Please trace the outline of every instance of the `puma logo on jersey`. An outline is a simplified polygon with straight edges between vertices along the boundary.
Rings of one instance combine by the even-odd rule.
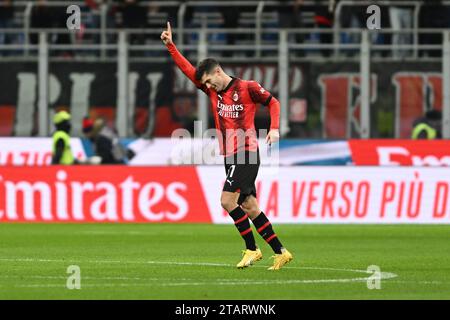
[[[227,181],[230,185],[231,186],[234,180],[230,180],[226,179],[226,183]]]

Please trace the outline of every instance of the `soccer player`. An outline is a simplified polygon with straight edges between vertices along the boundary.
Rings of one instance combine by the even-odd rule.
[[[256,132],[253,121],[258,103],[269,107],[271,120],[270,130],[266,138],[266,142],[271,144],[279,139],[279,114],[280,106],[278,101],[255,81],[247,81],[227,75],[216,60],[209,58],[200,62],[196,69],[178,50],[172,40],[171,24],[167,22],[167,29],[162,32],[161,39],[166,46],[174,61],[184,74],[201,90],[209,97],[217,131],[221,153],[225,158],[226,179],[221,196],[221,205],[229,213],[246,244],[242,259],[237,265],[238,268],[245,268],[262,259],[262,252],[256,245],[249,219],[252,221],[258,232],[271,247],[275,253],[273,265],[268,270],[278,270],[294,258],[292,254],[284,248],[274,231],[270,221],[260,209],[256,197],[256,191],[255,182],[260,162]]]

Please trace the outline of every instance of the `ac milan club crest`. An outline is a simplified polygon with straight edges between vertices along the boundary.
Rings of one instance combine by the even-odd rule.
[[[232,99],[235,101],[237,101],[239,97],[237,93],[238,92],[234,92]]]

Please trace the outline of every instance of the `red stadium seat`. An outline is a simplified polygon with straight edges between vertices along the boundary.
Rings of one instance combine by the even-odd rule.
[[[6,105],[1,105],[0,108],[0,136],[11,136],[13,132],[14,122],[15,117],[16,109],[14,106]]]
[[[173,120],[171,112],[169,107],[163,106],[165,107],[160,107],[156,108],[156,118],[154,134],[153,135],[157,137],[167,137],[171,136],[172,132],[177,129],[182,128],[181,124]]]

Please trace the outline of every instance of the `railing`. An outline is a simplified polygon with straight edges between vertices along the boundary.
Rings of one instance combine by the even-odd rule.
[[[263,27],[263,22],[264,8],[269,7],[292,6],[294,2],[262,1],[241,1],[237,2],[197,1],[146,1],[139,3],[139,6],[145,7],[149,5],[164,8],[177,8],[178,26],[178,36],[177,41],[180,47],[183,48],[184,42],[185,27],[184,23],[185,19],[185,15],[188,8],[212,7],[219,10],[224,7],[240,7],[245,5],[247,7],[254,7],[254,15],[249,17],[254,27],[256,47],[258,57],[260,53],[259,47],[261,43],[261,35]],[[29,39],[31,11],[35,3],[32,1],[13,1],[14,7],[24,9],[23,22],[24,27],[23,29],[25,40],[24,46],[29,46]],[[100,38],[103,45],[107,43],[107,17],[110,7],[119,5],[114,0],[100,4],[99,13],[93,13],[100,16]],[[221,21],[217,14],[218,12],[211,11],[206,13],[198,14],[199,18],[202,22],[199,26],[209,28],[206,19],[213,16],[212,22],[217,23]],[[52,1],[44,3],[46,7],[67,7],[69,2],[61,1]],[[319,4],[328,5],[328,0],[315,1],[309,0],[305,0],[302,6],[307,7]],[[69,5],[77,5],[81,8],[86,9],[87,5],[82,1],[71,1]],[[161,24],[168,18],[163,14],[159,15]],[[102,51],[102,57],[106,56],[104,51]]]
[[[359,1],[346,0],[342,0],[337,4],[336,9],[334,15],[334,43],[340,43],[341,22],[342,8],[345,6],[369,6],[373,4],[380,5],[390,5],[409,6],[413,5],[415,7],[414,12],[413,28],[414,40],[414,44],[417,45],[418,43],[418,36],[417,34],[418,30],[418,26],[419,10],[422,5],[422,2],[416,1],[378,1],[375,3],[372,1],[367,1],[363,0]],[[416,47],[414,47],[415,56],[417,59],[417,52]],[[340,52],[336,51],[335,53],[336,55]]]
[[[256,58],[267,59],[267,50],[262,49],[277,43],[278,29],[264,27],[263,22],[269,17],[276,20],[276,12],[264,12],[276,7],[285,5],[289,6],[294,3],[281,3],[273,1],[218,2],[210,1],[157,1],[153,2],[141,2],[141,6],[155,5],[164,8],[177,8],[178,25],[174,29],[178,47],[183,50],[188,49],[191,41],[185,41],[197,28],[187,28],[184,23],[187,8],[197,8],[207,6],[217,9],[225,7],[246,5],[254,8],[254,12],[250,12],[252,17],[249,21],[251,28],[237,28],[233,29],[211,28],[203,20],[213,18],[214,24],[219,23],[221,18],[217,16],[218,12],[211,10],[207,12],[197,12],[196,16],[198,20],[193,24],[206,30],[209,41],[215,48],[211,51],[219,50],[228,51],[245,50],[243,46],[248,45]],[[341,41],[341,34],[358,34],[361,29],[343,29],[340,25],[342,10],[345,6],[367,6],[374,3],[373,1],[359,0],[343,0],[338,2],[335,11],[334,25],[332,37],[334,46],[330,48],[327,44],[315,44],[316,47],[326,50],[334,50],[331,58],[336,59],[349,56],[345,52],[342,56],[346,44]],[[413,28],[400,30],[383,29],[383,33],[412,35],[412,53],[403,59],[417,59],[419,55],[419,30],[418,25],[419,13],[424,1],[377,1],[376,4],[381,6],[385,5],[414,6]],[[86,34],[95,35],[95,39],[101,44],[99,53],[102,58],[107,59],[111,41],[117,34],[117,29],[108,29],[107,18],[108,11],[113,2],[108,2],[101,5],[100,10],[95,14],[100,15],[100,28],[82,30]],[[22,45],[24,50],[20,52],[25,56],[28,56],[30,47],[30,33],[39,31],[31,28],[30,20],[32,8],[36,3],[29,1],[13,1],[14,6],[23,10],[23,29],[8,29],[0,30],[0,33],[12,33],[22,36],[24,42],[16,45]],[[239,42],[242,47],[236,46],[225,46],[218,41],[212,41],[210,36],[217,35],[228,36],[232,34],[239,35],[248,35],[248,40]],[[295,48],[300,49],[302,44],[304,49],[308,48],[308,40],[305,35],[329,33],[328,30],[306,28],[301,30],[287,29],[290,34],[303,35],[306,43],[299,44]],[[153,34],[156,38],[161,30],[142,29],[125,30],[135,34]],[[45,4],[49,6],[68,6],[66,1],[52,1]],[[382,51],[391,50],[376,43],[372,49]],[[305,0],[303,5],[305,8],[317,4],[312,1]],[[420,29],[421,33],[434,33],[436,29]],[[162,29],[167,18],[162,15],[157,19],[160,19]],[[69,2],[86,8],[84,1]],[[65,29],[56,30],[52,28],[52,33],[68,33]],[[138,51],[146,50],[137,46],[130,49]],[[450,0],[443,0],[442,3],[450,6]],[[321,4],[326,5],[332,2],[325,0]],[[96,50],[85,47],[86,50]],[[440,46],[434,49],[441,50]],[[3,50],[8,49],[2,45]]]
[[[48,134],[48,73],[48,61],[65,59],[52,57],[52,53],[56,50],[90,50],[99,51],[103,48],[115,54],[107,58],[117,63],[118,73],[117,82],[118,92],[117,119],[116,126],[121,136],[129,136],[132,132],[130,125],[134,109],[129,105],[127,81],[128,68],[129,62],[142,60],[155,61],[168,61],[168,56],[165,48],[159,40],[157,45],[150,47],[146,45],[132,45],[128,44],[129,30],[115,31],[117,36],[117,43],[104,45],[95,44],[85,45],[60,45],[48,43],[48,30],[32,30],[40,33],[39,44],[30,46],[30,51],[37,51],[38,55],[28,58],[38,62],[39,78],[38,84],[39,90],[39,134],[43,136]],[[279,88],[278,97],[282,106],[289,106],[288,80],[290,63],[302,60],[312,61],[308,56],[296,57],[295,52],[306,52],[311,51],[317,55],[317,51],[326,49],[332,51],[337,47],[342,52],[348,51],[354,55],[350,58],[342,56],[331,59],[325,56],[315,56],[320,61],[346,61],[351,60],[359,62],[361,85],[361,115],[360,136],[364,138],[370,137],[370,117],[369,113],[370,103],[369,91],[370,81],[370,68],[371,62],[377,60],[373,55],[378,51],[392,50],[392,46],[371,44],[370,38],[371,32],[364,30],[351,30],[359,35],[361,39],[361,43],[345,44],[337,43],[322,44],[308,43],[298,44],[290,41],[288,37],[300,31],[278,30],[272,30],[271,33],[277,32],[275,43],[260,45],[262,56],[256,61],[264,61],[278,64],[279,82]],[[417,45],[418,50],[438,50],[443,57],[428,58],[428,61],[443,61],[442,66],[443,82],[445,86],[443,101],[443,132],[445,138],[450,138],[450,95],[448,91],[450,80],[450,31],[440,30],[424,30],[425,33],[433,32],[441,34],[444,43],[437,45]],[[214,31],[209,29],[184,29],[188,33],[196,33],[198,40],[196,44],[185,45],[184,52],[193,63],[206,57],[216,50],[234,50],[244,52],[254,50],[254,45],[238,45],[230,46],[217,44],[208,45],[207,35]],[[208,123],[208,112],[206,96],[198,92],[198,116],[202,123]],[[282,108],[280,132],[284,135],[289,131],[288,108]],[[162,53],[159,57],[135,57],[138,52]],[[224,57],[220,61],[236,61],[236,58]],[[402,45],[401,49],[412,49],[414,45]],[[20,49],[20,45],[14,45],[14,50]],[[240,59],[241,62],[249,58]],[[424,57],[419,61],[426,61]],[[392,30],[384,31],[381,32],[392,32]],[[135,29],[129,31],[136,33]],[[0,46],[0,51],[5,48]]]
[[[361,137],[367,137],[370,131],[369,102],[369,89],[370,61],[391,60],[414,61],[420,57],[420,61],[443,61],[443,72],[444,88],[450,87],[450,42],[448,32],[437,29],[418,29],[419,12],[423,2],[409,1],[377,1],[378,5],[394,4],[415,6],[413,28],[400,30],[384,29],[371,32],[360,29],[342,29],[339,23],[343,6],[357,6],[373,4],[373,1],[348,1],[344,0],[339,2],[335,12],[336,28],[328,30],[312,28],[299,30],[291,29],[264,28],[262,21],[266,8],[280,4],[275,1],[248,1],[245,5],[254,6],[253,28],[242,29],[207,28],[208,24],[202,23],[203,28],[189,28],[184,25],[184,18],[187,8],[208,5],[216,7],[233,5],[233,3],[201,2],[181,2],[176,1],[152,2],[152,4],[163,6],[178,6],[178,25],[173,29],[177,45],[190,59],[199,60],[209,55],[221,55],[225,52],[233,52],[231,56],[226,55],[220,58],[223,63],[251,58],[261,62],[278,63],[280,89],[279,98],[283,105],[288,105],[289,97],[287,90],[289,63],[305,61],[356,61],[360,62],[362,112]],[[2,29],[0,33],[20,34],[24,36],[24,43],[0,45],[0,54],[7,51],[14,52],[14,56],[1,57],[2,60],[30,59],[39,62],[39,107],[41,111],[48,110],[47,83],[48,61],[67,60],[67,58],[54,56],[55,51],[68,50],[76,53],[70,60],[87,60],[117,61],[119,74],[127,74],[128,63],[134,61],[167,61],[166,48],[157,40],[131,46],[127,40],[130,35],[153,35],[157,39],[164,26],[160,30],[138,29],[108,29],[106,21],[107,5],[100,7],[101,29],[85,29],[85,34],[95,36],[99,39],[98,43],[50,44],[47,35],[41,35],[39,44],[30,44],[30,35],[67,33],[67,29],[30,29],[30,19],[33,2],[25,1],[14,1],[15,5],[24,7],[24,26],[20,29]],[[394,47],[395,49],[408,51],[408,55],[398,58],[381,54],[392,52],[394,45],[372,43],[371,38],[380,34],[403,34],[413,34],[413,41],[409,44]],[[118,115],[130,118],[125,76],[118,76]],[[443,131],[444,137],[450,138],[450,93],[445,88],[444,93]],[[219,34],[228,35],[233,33],[250,37],[234,45],[228,45],[223,41],[210,38]],[[442,34],[443,40],[442,44],[426,45],[419,43],[420,34]],[[201,120],[207,121],[205,96],[199,94],[198,114]],[[341,43],[340,38],[341,33],[356,34],[362,41],[357,43]],[[307,36],[329,34],[334,40],[330,43],[318,43]],[[283,108],[281,118],[281,130],[284,135],[288,130],[287,108]],[[129,135],[128,121],[117,122],[117,127],[122,136]],[[41,115],[40,121],[41,135],[46,135],[48,131],[47,118]],[[441,52],[443,57],[428,57],[420,54],[424,50]],[[53,6],[67,6],[67,2],[48,2]],[[299,34],[305,40],[300,43],[291,39]],[[216,19],[212,13],[202,16]],[[84,2],[70,2],[84,7]],[[450,6],[450,1],[445,0],[441,2]],[[305,0],[305,4],[313,4]],[[187,42],[188,37],[193,38]]]
[[[241,60],[245,58],[255,58],[262,62],[273,62],[278,61],[279,41],[280,29],[264,29],[261,34],[262,38],[257,51],[256,40],[252,29],[227,29],[221,28],[199,29],[187,28],[183,30],[183,38],[191,37],[190,42],[180,46],[177,40],[180,34],[179,28],[173,28],[174,38],[179,49],[188,53],[197,52],[200,35],[204,35],[209,53],[220,58],[223,62],[231,62]],[[166,59],[165,49],[158,37],[166,26],[161,26],[161,30],[135,29],[88,29],[84,31],[85,37],[73,43],[58,44],[49,41],[50,60],[67,60],[67,57],[61,58],[55,53],[65,50],[72,52],[71,59],[79,61],[102,60],[107,61],[116,59],[118,34],[123,31],[129,36],[142,36],[142,43],[129,45],[130,60],[135,61],[162,61]],[[287,32],[290,56],[291,61],[297,62],[306,61],[345,61],[352,60],[357,61],[360,43],[334,43],[318,42],[317,36],[327,34],[332,36],[334,30],[309,28],[300,30],[296,29],[282,29]],[[420,53],[425,50],[442,52],[442,43],[436,44],[409,44],[399,45],[379,43],[371,41],[372,61],[393,60],[400,60],[404,61],[417,60],[419,55],[421,60],[432,61],[440,61],[440,57],[427,56]],[[37,44],[26,44],[17,43],[0,45],[0,55],[3,60],[22,60],[36,56],[37,52]],[[410,34],[415,29],[405,29],[400,31],[391,29],[383,29],[368,33],[371,37],[392,34]],[[52,34],[68,34],[67,29],[29,29],[29,35],[35,37],[41,32]],[[442,29],[421,29],[417,31],[419,36],[429,34],[442,35]],[[225,38],[231,34],[247,37],[234,44],[227,44]],[[22,35],[23,29],[0,29],[0,33]],[[359,39],[363,30],[359,29],[341,29],[342,32],[356,35]],[[108,39],[107,43],[95,43],[92,39],[98,38],[103,32]],[[391,53],[396,50],[402,50],[407,53],[401,57],[394,57]],[[300,44],[294,37],[301,36],[303,40]],[[77,37],[77,32],[71,34]],[[7,52],[14,52],[13,56]]]
[[[375,4],[379,6],[414,6],[413,15],[413,26],[412,30],[402,30],[401,33],[409,33],[413,35],[413,57],[416,58],[418,57],[419,31],[419,15],[421,7],[427,2],[425,1],[397,1],[393,0],[389,1],[379,1],[375,2],[366,0],[360,0],[356,1],[352,0],[343,0],[338,2],[334,14],[334,43],[340,43],[340,32],[343,31],[341,27],[341,19],[342,11],[343,7],[348,6],[356,6],[360,7],[365,6],[369,6]],[[442,0],[441,4],[445,6],[450,6],[450,1],[446,0]],[[338,50],[335,46],[335,55],[338,55]]]

